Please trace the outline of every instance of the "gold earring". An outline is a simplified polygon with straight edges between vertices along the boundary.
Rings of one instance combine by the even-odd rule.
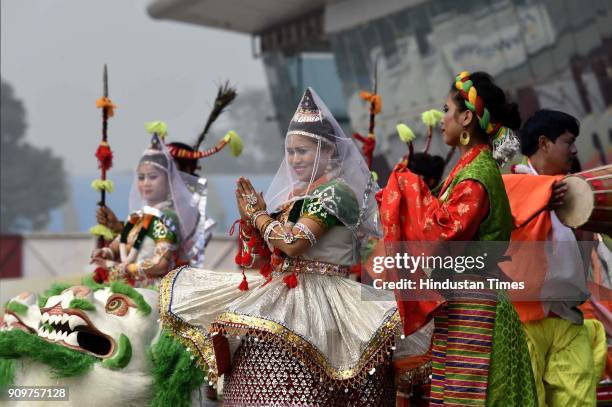
[[[459,140],[461,144],[461,145],[466,146],[470,141],[470,134],[465,130],[463,130],[460,134]]]

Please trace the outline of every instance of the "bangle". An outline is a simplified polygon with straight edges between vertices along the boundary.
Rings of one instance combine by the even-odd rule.
[[[258,217],[262,215],[268,215],[267,211],[263,210],[258,210],[260,211],[257,211],[251,215],[251,221],[252,225],[256,227],[256,222]]]
[[[316,238],[313,233],[309,228],[308,226],[302,223],[298,222],[294,226],[302,232],[309,241],[311,246],[311,247],[315,245],[317,241]]]
[[[275,220],[271,218],[267,220],[266,221],[259,230],[261,236],[262,234],[262,237],[265,233],[265,231],[269,224]]]
[[[270,235],[274,227],[283,225],[280,222],[276,220],[272,220],[272,221],[266,224],[266,227],[263,235],[264,241],[269,244]]]

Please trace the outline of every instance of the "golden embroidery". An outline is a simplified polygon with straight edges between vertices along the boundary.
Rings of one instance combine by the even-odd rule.
[[[396,236],[397,234],[397,225],[395,224],[394,223],[391,227],[391,232],[392,236]]]
[[[464,203],[460,203],[457,207],[457,213],[458,211],[459,215],[463,215],[469,212],[470,211],[470,207],[469,205]]]
[[[389,204],[391,204],[395,202],[400,196],[398,192],[393,190],[390,190],[388,194],[389,200]]]
[[[434,223],[432,218],[429,217],[425,219],[424,226],[424,230],[429,231],[431,231]]]
[[[249,335],[254,336],[263,341],[270,342],[286,351],[305,365],[312,371],[321,376],[326,385],[335,387],[356,386],[367,376],[370,369],[377,366],[384,361],[387,352],[394,346],[395,336],[400,332],[401,324],[399,314],[396,310],[393,315],[383,322],[366,347],[356,365],[351,368],[335,368],[329,365],[326,357],[314,346],[303,338],[282,325],[272,321],[257,317],[226,312],[220,315],[211,325],[210,332],[214,333],[234,335]]]
[[[423,205],[428,206],[431,204],[432,200],[432,196],[431,195],[427,195],[423,198],[422,203],[423,201]]]
[[[389,210],[386,210],[383,215],[384,219],[387,223],[390,223],[391,221],[391,215]]]
[[[460,221],[455,219],[453,227],[454,232],[458,232],[462,230],[462,226]]]
[[[207,375],[210,383],[216,383],[218,376],[218,369],[211,340],[207,333],[185,322],[173,314],[170,309],[170,301],[172,297],[172,289],[175,279],[184,268],[180,268],[172,271],[162,279],[158,287],[159,293],[159,313],[162,326],[170,332],[172,336],[180,342],[194,355],[196,363]]]

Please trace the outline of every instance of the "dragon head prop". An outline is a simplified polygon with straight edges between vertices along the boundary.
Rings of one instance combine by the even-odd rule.
[[[146,350],[159,332],[157,304],[157,292],[149,289],[136,289],[122,283],[116,282],[108,286],[90,284],[67,287],[55,287],[39,299],[40,311],[40,324],[37,330],[38,336],[50,342],[91,355],[101,360],[104,367],[121,370],[130,364],[130,369],[142,369],[147,362]]]
[[[161,330],[158,320],[157,290],[142,288],[134,288],[123,283],[97,284],[90,278],[75,286],[56,284],[39,296],[24,293],[12,299],[6,304],[4,317],[0,319],[0,389],[9,385],[65,385],[70,387],[70,400],[79,404],[96,406],[117,405],[184,406],[191,405],[192,397],[201,397],[198,388],[204,383],[205,374],[196,364],[190,352],[167,332]]]

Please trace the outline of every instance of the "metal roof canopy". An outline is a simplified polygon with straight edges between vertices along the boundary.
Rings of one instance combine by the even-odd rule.
[[[328,1],[320,0],[190,0],[153,0],[146,9],[152,18],[178,21],[251,34],[260,34],[283,23],[322,8]]]

